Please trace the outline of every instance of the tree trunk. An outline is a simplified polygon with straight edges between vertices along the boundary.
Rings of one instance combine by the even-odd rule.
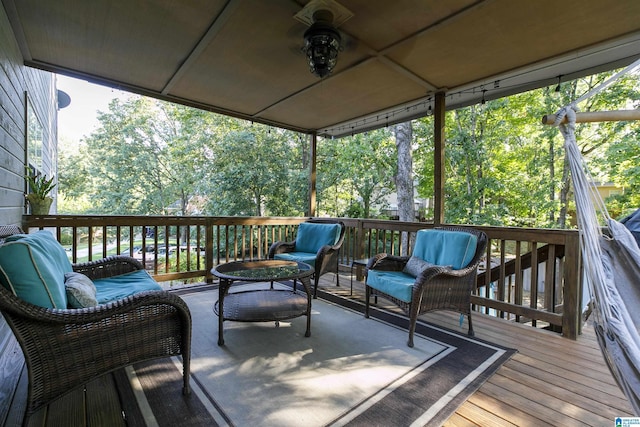
[[[399,221],[415,221],[414,198],[412,152],[411,148],[412,144],[412,127],[410,121],[395,125],[394,132],[396,141],[397,155],[398,160],[395,180],[397,195]],[[402,237],[401,248],[403,248],[403,253],[408,253],[409,244],[408,233],[403,233]]]

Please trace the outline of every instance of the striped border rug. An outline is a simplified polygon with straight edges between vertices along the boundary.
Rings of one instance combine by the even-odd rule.
[[[205,291],[188,292],[181,295],[189,305],[193,316],[192,386],[194,391],[190,398],[181,395],[181,361],[177,358],[138,364],[128,371],[129,382],[136,398],[138,414],[148,426],[300,426],[379,426],[440,425],[504,363],[515,351],[481,341],[422,322],[416,326],[415,348],[406,347],[408,321],[405,317],[378,310],[372,310],[372,318],[364,320],[362,304],[323,292],[312,304],[311,337],[304,337],[306,317],[302,317],[283,322],[277,328],[273,322],[256,323],[224,322],[225,346],[217,347],[217,318],[212,309],[218,293],[217,288],[210,287]],[[231,291],[240,290],[251,285],[234,286]]]

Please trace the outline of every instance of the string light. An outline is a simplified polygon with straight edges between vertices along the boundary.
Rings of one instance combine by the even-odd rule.
[[[422,100],[412,105],[400,107],[395,110],[389,111],[387,115],[383,116],[377,115],[374,117],[365,118],[360,127],[360,122],[352,123],[337,127],[325,130],[328,134],[330,130],[335,134],[340,134],[350,132],[356,129],[367,125],[371,126],[384,120],[387,128],[389,125],[389,116],[393,117],[397,114],[406,113],[412,107],[416,112],[420,109],[424,111],[426,116],[433,114],[432,97],[429,97],[427,101]],[[485,104],[487,95],[493,90],[501,89],[503,91],[507,91],[513,87],[518,87],[520,84],[508,85],[503,85],[503,81],[499,80],[493,81],[491,90],[485,88],[484,84],[463,90],[452,92],[446,94],[452,103],[455,102],[456,94],[459,99],[466,94],[475,94],[479,91],[482,91],[481,104]],[[548,79],[541,79],[539,80],[531,83],[531,84],[544,86]],[[558,84],[555,89],[558,93],[561,88],[561,79],[562,75],[558,75]]]

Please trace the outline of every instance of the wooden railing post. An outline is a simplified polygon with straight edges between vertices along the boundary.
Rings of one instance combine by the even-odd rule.
[[[206,222],[205,233],[205,255],[206,283],[213,283],[213,276],[210,271],[213,269],[214,252],[213,249],[213,229],[214,223],[212,218],[208,218]]]
[[[365,248],[364,231],[363,220],[357,220],[355,230],[355,239],[353,260],[360,259],[364,258]],[[356,270],[356,279],[361,281],[364,277],[362,269],[359,265]]]
[[[579,236],[577,232],[566,235],[564,274],[563,316],[563,326],[562,330],[563,336],[576,340],[580,329],[580,293],[581,284],[582,282],[580,272],[580,261]]]

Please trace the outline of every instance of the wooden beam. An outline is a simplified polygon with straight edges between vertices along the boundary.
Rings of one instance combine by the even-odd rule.
[[[310,162],[309,169],[310,167],[309,180],[309,204],[308,209],[307,216],[312,217],[316,216],[316,191],[317,169],[317,133],[315,132],[311,134],[310,149]]]
[[[444,161],[445,150],[445,93],[441,92],[435,94],[434,117],[434,225],[442,224],[444,217],[444,185],[445,179],[444,172],[445,160]]]
[[[168,95],[177,82],[184,77],[186,73],[199,58],[212,42],[218,35],[231,16],[234,14],[240,3],[234,0],[227,3],[219,15],[213,21],[205,34],[193,48],[187,57],[165,85],[161,92],[162,95]]]
[[[579,123],[594,122],[617,121],[627,121],[640,120],[640,110],[619,110],[615,111],[587,112],[576,112],[576,122]],[[554,125],[556,118],[556,114],[549,114],[542,117],[542,123],[548,125]],[[565,117],[561,123],[563,124],[567,123],[567,118]]]

